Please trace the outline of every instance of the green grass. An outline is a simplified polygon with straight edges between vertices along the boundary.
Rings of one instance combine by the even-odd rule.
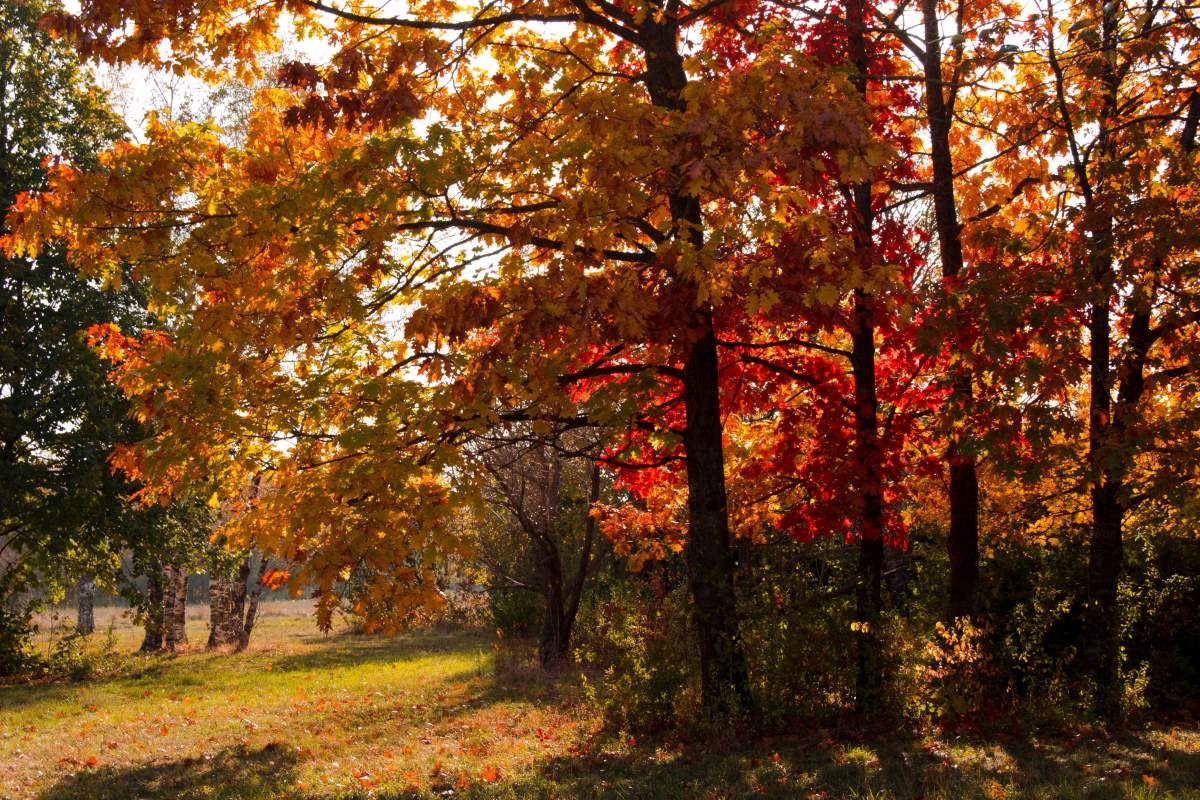
[[[546,676],[533,668],[494,669],[491,638],[474,632],[423,632],[393,639],[314,634],[311,621],[296,610],[277,610],[264,617],[251,651],[236,655],[190,652],[174,656],[134,657],[118,676],[81,682],[0,688],[0,797],[16,800],[235,799],[364,797],[395,798],[864,798],[896,800],[903,798],[1183,798],[1200,800],[1200,734],[1190,729],[1154,729],[1107,738],[1097,734],[972,738],[865,735],[812,731],[793,737],[741,742],[734,737],[697,744],[670,738],[636,741],[602,734],[594,715],[581,703],[575,675]],[[113,628],[123,647],[136,645],[136,630],[117,619]],[[202,620],[192,620],[192,642],[203,642]]]

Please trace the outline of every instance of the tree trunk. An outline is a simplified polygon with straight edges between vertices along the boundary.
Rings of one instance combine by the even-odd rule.
[[[1088,225],[1092,231],[1091,256],[1092,301],[1089,322],[1090,383],[1088,468],[1092,511],[1092,532],[1089,553],[1084,652],[1087,664],[1096,686],[1095,710],[1107,719],[1119,715],[1121,688],[1119,668],[1118,587],[1122,561],[1122,540],[1124,476],[1128,457],[1124,451],[1122,424],[1113,419],[1111,303],[1116,295],[1114,266],[1112,201],[1102,193],[1098,198],[1090,190],[1085,196]],[[1101,166],[1114,158],[1109,124],[1117,115],[1117,79],[1109,60],[1104,71],[1104,111],[1096,138]],[[1107,54],[1115,52],[1117,9],[1106,6],[1102,16],[1102,48]],[[1127,397],[1118,405],[1122,417],[1128,416],[1136,399]],[[1146,350],[1149,346],[1149,309],[1147,305],[1145,324]],[[1138,332],[1131,330],[1131,346]]]
[[[863,713],[873,713],[878,709],[883,683],[883,661],[879,628],[882,610],[883,536],[882,455],[878,434],[878,405],[876,392],[874,331],[868,297],[860,290],[855,290],[856,329],[852,336],[852,363],[855,391],[855,415],[856,431],[855,454],[860,482],[861,518],[859,522],[860,545],[857,573],[856,603],[857,643],[856,709]]]
[[[748,709],[751,703],[747,670],[737,623],[734,577],[735,563],[728,522],[719,397],[719,383],[716,341],[711,328],[694,344],[684,367],[684,389],[686,424],[683,436],[687,469],[689,528],[685,549],[689,586],[694,605],[694,620],[700,643],[702,705],[713,711],[724,712],[735,706]]]
[[[1121,530],[1124,512],[1121,502],[1122,483],[1120,472],[1105,464],[1111,447],[1121,445],[1113,440],[1110,385],[1111,343],[1109,296],[1106,292],[1101,300],[1093,303],[1089,325],[1091,369],[1090,373],[1089,454],[1092,513],[1092,532],[1089,553],[1086,615],[1085,620],[1085,658],[1097,688],[1096,710],[1108,718],[1119,712],[1120,687],[1118,666],[1117,595],[1122,556]]]
[[[542,627],[539,638],[539,662],[545,668],[553,667],[566,657],[569,646],[564,628],[566,611],[562,559],[556,532],[559,527],[559,502],[562,468],[562,459],[545,454],[544,449],[539,455],[547,474],[541,483],[543,491],[542,508],[544,514],[541,529],[541,536],[536,538],[544,606]]]
[[[951,123],[950,108],[942,78],[941,40],[936,0],[922,0],[925,56],[924,67],[926,110],[929,128],[933,176],[932,189],[943,281],[952,280],[960,275],[964,263],[954,186],[954,171],[949,136]],[[966,434],[957,431],[952,437],[946,457],[949,480],[949,527],[947,547],[950,568],[947,617],[952,621],[961,617],[972,617],[976,614],[979,572],[978,528],[979,490],[975,458],[964,446]],[[949,406],[957,413],[967,413],[973,401],[972,376],[965,367],[954,362]]]
[[[244,625],[247,594],[249,587],[253,555],[249,555],[239,566],[238,571],[230,586],[230,601],[231,627],[232,633],[229,642],[234,643],[240,640]]]
[[[235,610],[236,581],[214,573],[210,578],[209,588],[210,610],[210,632],[206,647],[212,649],[235,646],[239,642],[241,631],[241,621]]]
[[[538,552],[543,596],[545,603],[542,626],[539,638],[539,660],[541,665],[547,669],[559,663],[567,654],[569,646],[564,626],[566,613],[561,562],[559,551],[552,542],[543,540],[539,545]]]
[[[213,649],[218,647],[219,636],[218,632],[225,618],[224,600],[226,595],[223,579],[217,575],[210,573],[208,588],[210,615],[209,624],[209,634],[206,643],[206,649]]]
[[[210,611],[210,631],[207,645],[208,649],[231,648],[242,650],[247,646],[257,616],[259,600],[262,588],[257,576],[251,577],[253,555],[242,560],[235,575],[231,579],[220,575],[211,575],[209,587]]]
[[[724,468],[717,345],[711,309],[701,302],[683,332],[688,342],[682,377],[686,421],[683,437],[688,484],[688,534],[685,550],[695,626],[700,646],[701,704],[709,713],[723,714],[737,706],[747,710],[751,705],[747,669],[736,616],[735,560],[730,538]],[[646,85],[655,106],[676,111],[687,109],[682,93],[688,82],[678,44],[678,23],[668,15],[659,21],[651,14],[638,26],[646,61]],[[703,220],[698,199],[677,188],[669,196],[670,213],[695,253],[704,247]]]
[[[154,568],[149,571],[146,591],[147,607],[144,623],[145,632],[143,642],[140,648],[141,652],[158,652],[163,648],[164,590],[160,568]]]
[[[1117,716],[1120,710],[1119,642],[1117,618],[1118,614],[1117,591],[1122,559],[1122,539],[1121,530],[1124,512],[1119,499],[1121,487],[1117,482],[1103,481],[1092,489],[1093,516],[1088,571],[1088,601],[1085,621],[1086,629],[1085,655],[1097,689],[1096,710],[1103,716],[1111,718]]]
[[[1094,292],[1097,296],[1090,309],[1089,330],[1090,379],[1088,464],[1092,517],[1092,533],[1089,553],[1087,599],[1085,622],[1085,657],[1097,689],[1096,710],[1107,717],[1117,713],[1119,696],[1117,617],[1117,590],[1122,558],[1121,528],[1123,520],[1121,473],[1109,459],[1121,457],[1113,429],[1111,393],[1111,335],[1110,306],[1112,295],[1111,218],[1098,230],[1094,244],[1093,262]]]
[[[856,594],[857,654],[856,707],[861,713],[872,713],[878,709],[883,681],[883,664],[879,626],[882,608],[883,536],[883,454],[879,437],[875,331],[871,296],[862,289],[854,289],[851,364],[854,383],[855,456],[859,486],[860,518],[858,527],[860,539]],[[869,272],[874,263],[872,184],[869,180],[852,186],[853,210],[853,232],[857,253],[864,271]],[[860,0],[849,0],[846,6],[849,60],[855,69],[855,86],[866,97],[869,62],[866,46],[866,12]]]
[[[589,494],[588,513],[585,523],[585,534],[580,559],[574,580],[570,588],[569,598],[562,626],[563,650],[564,657],[569,653],[573,628],[581,600],[584,586],[592,563],[592,553],[597,531],[596,521],[589,511],[600,499],[601,478],[599,465],[593,462]]]
[[[168,566],[165,571],[166,579],[164,589],[164,609],[165,647],[169,652],[187,645],[186,621],[187,570],[176,566]]]
[[[1093,464],[1102,461],[1106,467],[1093,467],[1095,474],[1091,495],[1093,511],[1092,536],[1089,552],[1085,655],[1097,688],[1096,711],[1110,719],[1120,713],[1118,589],[1123,556],[1122,528],[1127,506],[1125,479],[1132,462],[1126,435],[1136,416],[1145,388],[1145,365],[1154,337],[1151,328],[1150,300],[1135,290],[1128,301],[1131,312],[1126,354],[1120,369],[1116,405],[1108,426],[1099,424],[1103,417],[1096,417],[1099,433],[1091,443]],[[1105,415],[1104,399],[1109,395],[1105,384],[1096,415]],[[1093,321],[1092,335],[1098,334],[1105,314],[1092,313],[1102,319]],[[1104,357],[1093,348],[1093,358]]]
[[[76,586],[77,615],[77,629],[80,634],[89,635],[95,631],[94,609],[96,586],[95,581],[90,577],[80,578]]]
[[[266,557],[262,556],[257,570],[253,571],[253,580],[251,580],[251,558],[246,559],[244,570],[238,573],[243,576],[240,585],[240,600],[237,606],[240,628],[237,641],[237,648],[239,652],[245,650],[249,643],[253,629],[256,623],[260,599],[263,588],[261,577],[266,567]],[[245,616],[241,614],[243,601],[245,605]]]

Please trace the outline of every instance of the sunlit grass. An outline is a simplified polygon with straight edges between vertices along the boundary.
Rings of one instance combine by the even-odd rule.
[[[1042,740],[1033,735],[963,738],[805,730],[795,736],[746,742],[734,735],[707,741],[601,734],[597,720],[579,700],[578,681],[570,672],[548,678],[533,667],[495,672],[491,637],[479,632],[423,632],[393,639],[318,634],[307,617],[278,609],[264,617],[250,652],[234,655],[194,651],[174,656],[133,657],[118,676],[75,683],[0,688],[0,797],[27,800],[331,798],[335,797],[602,798],[945,798],[1140,798],[1200,798],[1200,736],[1190,728],[1158,729],[1106,738],[1086,731]],[[138,631],[118,620],[121,647],[136,647]],[[193,620],[192,642],[203,643],[203,621]]]

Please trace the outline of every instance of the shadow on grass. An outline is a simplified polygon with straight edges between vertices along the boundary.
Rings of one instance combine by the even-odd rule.
[[[84,797],[93,800],[131,800],[135,798],[169,798],[176,800],[254,800],[292,796],[295,789],[297,760],[291,749],[276,745],[269,745],[256,751],[238,747],[223,749],[210,756],[155,763],[125,768],[104,767],[89,770],[65,777],[38,795],[39,800],[77,800]]]
[[[705,800],[809,798],[815,800],[993,800],[1012,796],[1040,800],[1111,800],[1141,798],[1192,800],[1200,797],[1199,755],[1183,751],[1155,752],[1141,740],[1137,754],[1124,753],[1123,765],[1101,773],[1085,760],[1061,762],[1049,757],[1027,762],[1015,757],[1005,770],[998,761],[954,764],[923,749],[917,742],[903,738],[891,741],[847,742],[824,749],[810,741],[777,742],[770,747],[754,744],[728,749],[708,748],[663,759],[650,748],[614,755],[599,754],[561,757],[542,763],[531,776],[499,785],[476,784],[455,796],[468,800],[564,797],[603,800],[654,800],[658,798],[699,798]],[[418,794],[379,794],[380,800],[406,800]]]
[[[824,747],[812,740],[780,739],[748,743],[731,743],[664,751],[649,743],[624,753],[561,757],[544,763],[532,777],[504,788],[514,798],[555,796],[578,798],[630,799],[675,798],[824,798],[914,798],[924,796],[922,775],[935,761],[909,741]],[[483,787],[470,797],[497,796]]]
[[[1142,733],[1041,737],[1025,733],[922,740],[902,730],[890,735],[842,729],[840,733],[811,732],[801,736],[745,741],[734,736],[700,745],[667,740],[630,743],[601,738],[581,741],[571,753],[546,757],[527,768],[485,783],[478,774],[465,776],[463,784],[427,785],[416,791],[377,790],[372,796],[384,800],[443,797],[483,800],[539,798],[726,798],[786,798],[888,800],[995,800],[1002,797],[1090,800],[1142,797],[1200,800],[1200,753]],[[373,701],[305,706],[296,711],[315,735],[354,736],[356,746],[402,742],[421,736],[448,736],[454,727],[477,725],[476,713],[509,701],[543,705],[573,702],[579,683],[571,673],[547,676],[536,671],[491,676],[469,670],[440,675],[415,691]],[[295,783],[301,766],[292,747],[268,746],[261,749],[227,748],[206,759],[191,759],[123,768],[93,769],[61,780],[38,795],[39,800],[102,800],[109,798],[244,800],[329,798],[330,794],[310,794]],[[331,671],[368,662],[415,662],[427,657],[487,648],[487,638],[475,633],[433,631],[390,640],[346,634],[319,638],[327,647],[308,653],[251,653],[252,665],[269,664],[276,671]],[[343,792],[336,797],[367,797]]]
[[[1013,761],[1016,773],[1027,784],[1031,778],[1044,785],[1061,787],[1064,797],[1082,797],[1088,800],[1106,800],[1130,797],[1132,788],[1141,790],[1149,797],[1200,798],[1200,753],[1156,744],[1143,735],[1124,730],[1109,738],[1065,737],[1040,741],[1024,738],[1004,743],[1003,748]]]
[[[450,776],[417,789],[335,793],[336,797],[411,800],[450,796],[467,800],[520,800],[555,797],[606,800],[653,800],[657,798],[700,798],[708,800],[808,798],[816,800],[855,798],[862,800],[994,800],[1001,797],[1094,800],[1141,797],[1190,799],[1200,797],[1200,753],[1156,746],[1137,736],[1085,741],[1077,747],[1065,740],[1049,745],[1022,738],[956,743],[969,749],[972,757],[955,762],[904,734],[897,738],[843,738],[791,737],[743,742],[736,739],[693,745],[654,741],[623,748],[611,741],[593,740],[574,753],[544,759],[527,772],[487,783],[478,775]],[[96,770],[63,780],[40,795],[39,800],[138,798],[237,800],[318,800],[332,795],[310,792],[296,783],[297,763],[288,748],[269,747],[260,750],[228,749],[204,761],[194,759],[119,770]],[[529,695],[529,688],[493,684],[479,688],[476,704]]]

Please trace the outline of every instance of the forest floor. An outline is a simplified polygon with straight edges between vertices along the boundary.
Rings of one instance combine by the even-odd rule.
[[[1200,730],[1162,726],[1107,737],[1082,731],[1045,736],[864,735],[816,729],[795,737],[699,743],[606,736],[581,698],[579,675],[546,676],[536,669],[512,666],[497,670],[492,638],[474,632],[423,632],[390,639],[315,632],[303,602],[268,605],[249,651],[234,655],[193,651],[171,656],[131,657],[113,677],[41,685],[0,687],[0,797],[9,800],[243,800],[373,797],[378,798],[871,798],[878,800],[950,798],[1200,798]],[[112,624],[112,639],[120,649],[137,646],[137,629],[113,612],[97,610],[101,626]],[[200,617],[189,620],[189,638],[202,644],[205,624]]]

